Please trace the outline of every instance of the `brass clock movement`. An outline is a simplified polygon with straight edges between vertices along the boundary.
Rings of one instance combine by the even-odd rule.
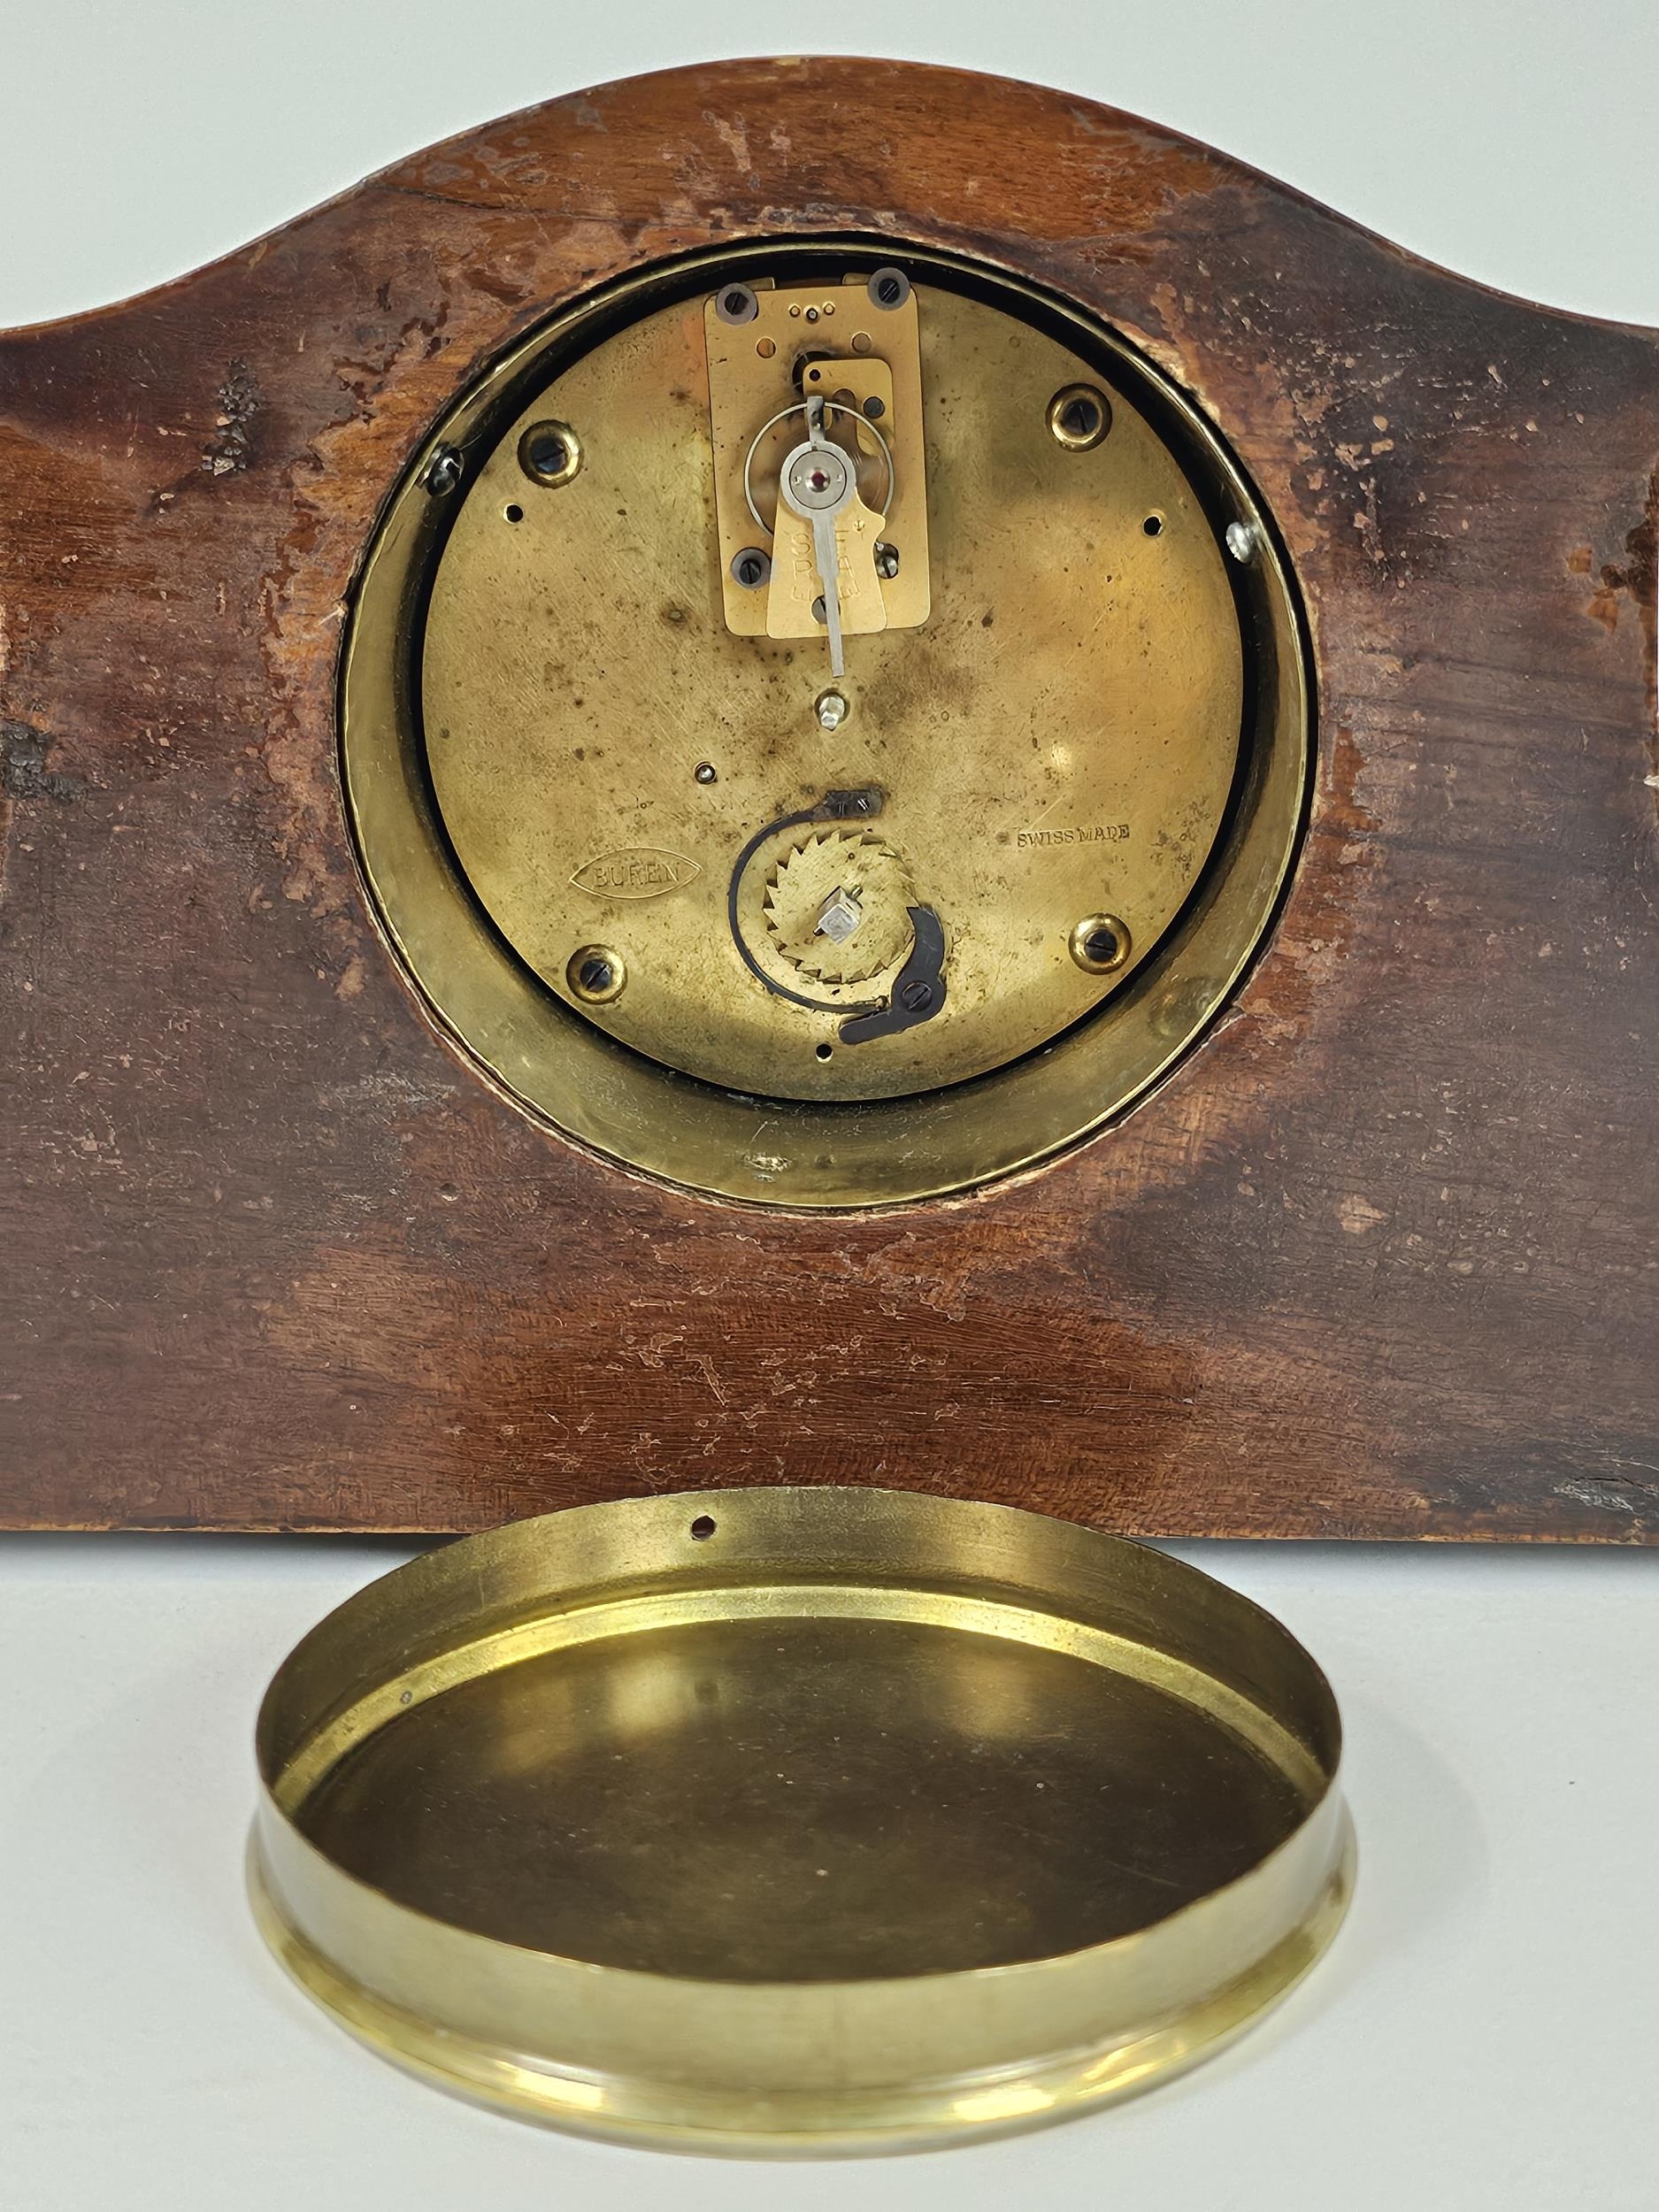
[[[473,1529],[568,1503],[780,1480],[964,1494],[1133,1533],[1659,1538],[1659,854],[1655,672],[1659,334],[1535,308],[1433,268],[1203,146],[1068,95],[902,64],[820,59],[723,64],[585,91],[465,134],[157,294],[0,341],[0,971],[7,1073],[0,1520],[15,1525]]]
[[[415,980],[459,1039],[532,1108],[629,1163],[723,1194],[797,1207],[917,1198],[1035,1161],[1117,1113],[1186,1048],[1225,998],[1270,919],[1300,828],[1310,754],[1303,649],[1292,588],[1270,521],[1213,429],[1145,358],[1076,309],[969,260],[844,242],[745,248],[649,270],[582,303],[495,365],[432,430],[379,531],[350,618],[342,685],[345,783],[366,879]],[[757,1133],[753,1098],[791,1102],[788,1137]]]

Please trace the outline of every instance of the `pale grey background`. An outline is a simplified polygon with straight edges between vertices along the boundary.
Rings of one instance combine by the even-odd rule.
[[[1061,85],[1177,127],[1286,180],[1417,250],[1506,288],[1586,312],[1659,322],[1659,6],[1637,0],[834,0],[834,5],[641,4],[639,0],[0,0],[0,326],[74,311],[158,281],[231,249],[411,150],[540,98],[609,78],[725,55],[838,50],[949,63]]]
[[[1573,2212],[1653,2205],[1658,2045],[1659,1556],[1288,1546],[1183,1548],[1280,1613],[1325,1663],[1344,1702],[1363,1865],[1355,1913],[1323,1970],[1256,2036],[1180,2084],[1098,2118],[994,2147],[853,2167],[757,2168],[623,2153],[536,2132],[441,2098],[362,2055],[288,1987],[258,1948],[240,1893],[253,1708],[269,1670],[315,1617],[408,1548],[339,1541],[18,1539],[0,1543],[0,2200],[21,2212],[338,2212],[801,2208],[1171,2208],[1173,2212]],[[180,273],[435,138],[580,83],[715,54],[834,48],[945,60],[1054,81],[1157,118],[1256,162],[1419,250],[1490,282],[1585,311],[1659,323],[1659,10],[1651,0],[1352,6],[1294,0],[1125,6],[1086,0],[823,8],[386,4],[0,0],[0,326],[76,311]]]

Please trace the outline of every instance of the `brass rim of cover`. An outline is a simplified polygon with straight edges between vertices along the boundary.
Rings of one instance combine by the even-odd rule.
[[[1135,350],[1073,305],[1001,271],[886,239],[877,251],[855,240],[806,239],[736,248],[659,265],[569,305],[501,360],[435,426],[388,505],[354,591],[340,672],[342,777],[358,856],[380,926],[432,1014],[518,1106],[613,1161],[717,1197],[804,1210],[865,1208],[950,1194],[1033,1165],[1103,1127],[1140,1101],[1200,1037],[1241,979],[1272,923],[1302,834],[1311,764],[1310,698],[1305,642],[1293,579],[1265,512],[1207,418]],[[442,520],[424,486],[434,459],[449,449],[481,455],[552,371],[664,300],[712,280],[780,267],[790,253],[903,260],[919,275],[972,281],[1068,332],[1067,342],[1157,413],[1182,444],[1218,534],[1233,520],[1249,533],[1250,557],[1233,572],[1250,651],[1240,765],[1226,821],[1185,910],[1155,951],[1091,1017],[1014,1064],[944,1088],[855,1103],[755,1097],[696,1079],[625,1047],[549,989],[507,945],[469,887],[440,818],[425,760],[410,635],[418,634]]]
[[[254,1908],[274,1953],[312,1997],[368,2045],[439,2085],[544,2123],[665,2148],[778,2154],[919,2147],[1037,2125],[1139,2091],[1209,2055],[1279,1999],[1319,1955],[1342,1919],[1353,1878],[1352,1832],[1337,1785],[1340,1723],[1324,1676],[1278,1622],[1202,1573],[1151,1548],[1014,1509],[910,1494],[818,1486],[656,1496],[565,1510],[449,1545],[368,1586],[312,1631],[277,1671],[257,1723],[263,1793],[250,1854]]]

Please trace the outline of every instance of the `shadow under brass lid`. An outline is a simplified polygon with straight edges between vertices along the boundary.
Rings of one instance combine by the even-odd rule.
[[[1324,1678],[1282,1627],[1231,1591],[1155,1550],[1013,1509],[896,1493],[821,1487],[754,1489],[627,1501],[550,1515],[450,1546],[368,1587],[312,1632],[277,1673],[258,1724],[264,1793],[252,1849],[252,1888],[264,1932],[296,1978],[359,2036],[446,2085],[556,2124],[672,2147],[777,2153],[889,2149],[1005,2130],[1085,2109],[1193,2062],[1273,2002],[1316,1958],[1340,1920],[1351,1877],[1351,1836],[1335,1783],[1340,1723]]]

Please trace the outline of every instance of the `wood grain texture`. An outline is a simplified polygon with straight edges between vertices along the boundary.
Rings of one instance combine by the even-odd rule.
[[[1056,93],[913,66],[835,60],[693,69],[557,101],[425,154],[207,271],[119,308],[0,339],[0,723],[4,724],[4,1243],[0,1296],[0,1520],[9,1525],[454,1529],[627,1491],[788,1479],[883,1482],[1021,1502],[1130,1532],[1659,1540],[1659,926],[1654,685],[1659,333],[1586,322],[1500,297],[1425,265],[1183,139]],[[337,787],[334,690],[343,602],[381,503],[427,425],[503,344],[572,295],[651,257],[732,239],[851,229],[976,255],[1067,292],[1140,343],[1209,409],[1276,513],[1297,565],[1317,642],[1322,753],[1308,847],[1276,941],[1210,1041],[1125,1124],[1034,1177],[965,1200],[855,1218],[798,1218],[710,1203],[603,1166],[504,1104],[434,1032],[384,951],[361,897]],[[854,139],[825,125],[846,104],[876,125]]]

